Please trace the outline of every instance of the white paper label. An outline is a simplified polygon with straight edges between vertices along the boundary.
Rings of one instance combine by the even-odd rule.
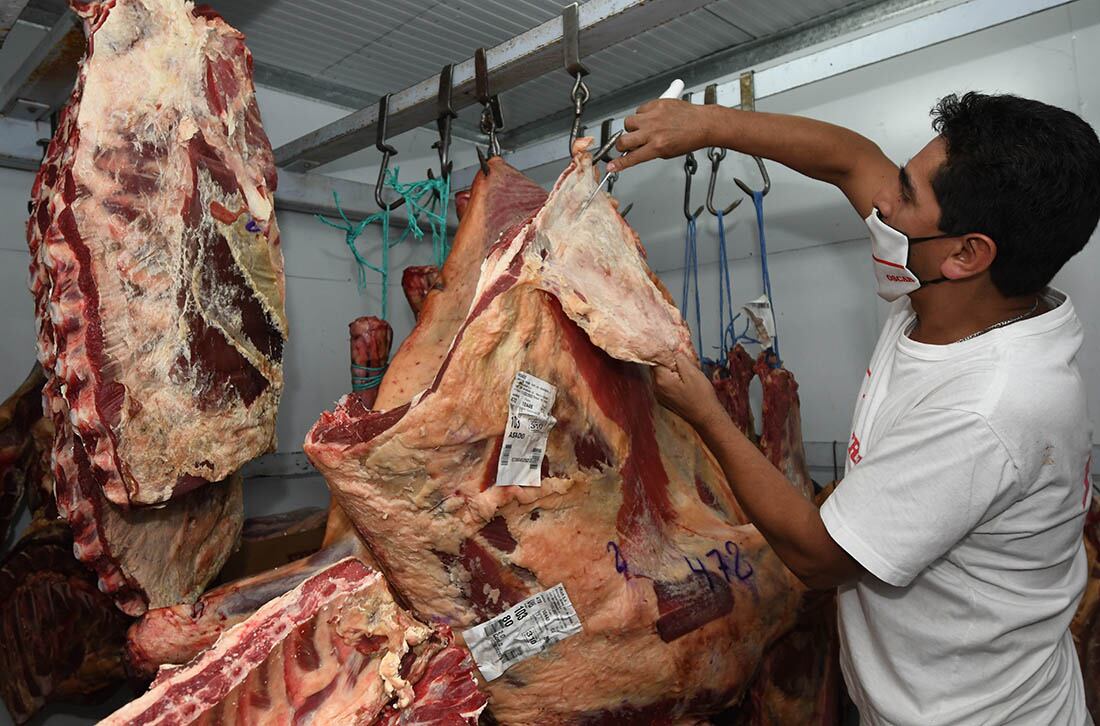
[[[487,681],[492,681],[513,665],[541,652],[554,643],[583,630],[580,621],[562,583],[527,599],[488,621],[463,632],[463,636],[480,671]]]
[[[752,322],[755,329],[755,338],[759,341],[763,348],[771,347],[775,331],[774,315],[769,300],[765,294],[748,303],[742,308]]]
[[[495,483],[499,486],[539,486],[541,482],[541,466],[549,433],[557,420],[550,414],[556,395],[556,387],[536,377],[521,371],[515,377],[509,396],[509,414],[498,464],[498,469]]]

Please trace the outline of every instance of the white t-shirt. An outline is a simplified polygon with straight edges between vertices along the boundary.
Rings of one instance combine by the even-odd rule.
[[[845,478],[820,510],[830,536],[868,571],[857,583],[840,588],[838,597],[842,671],[865,724],[1089,724],[1080,669],[1068,627],[1087,581],[1082,531],[1091,493],[1088,475],[1091,441],[1084,386],[1075,360],[1084,334],[1069,298],[1050,288],[1046,295],[1054,310],[959,343],[939,346],[917,343],[905,335],[916,319],[907,296],[896,302],[876,347],[856,407]]]

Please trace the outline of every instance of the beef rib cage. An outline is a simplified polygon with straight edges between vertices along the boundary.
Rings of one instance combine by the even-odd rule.
[[[470,658],[451,642],[450,631],[444,626],[431,628],[416,621],[394,603],[380,574],[354,558],[346,558],[316,573],[223,634],[211,647],[186,665],[163,667],[148,692],[103,721],[103,726],[138,724],[425,724],[474,725],[487,699],[477,690]]]

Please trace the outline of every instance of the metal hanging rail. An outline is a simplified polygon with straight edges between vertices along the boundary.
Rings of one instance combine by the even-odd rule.
[[[708,4],[711,0],[590,0],[579,7],[579,28],[585,55],[591,55]],[[501,93],[559,68],[563,53],[563,19],[556,17],[488,50],[487,57],[494,92]],[[369,146],[374,142],[378,108],[372,107],[362,109],[275,149],[276,164],[289,170],[306,171]],[[434,75],[413,86],[392,94],[389,107],[388,131],[391,136],[431,123],[436,119],[438,75]],[[473,57],[453,66],[453,106],[456,111],[475,103],[475,70]]]
[[[728,106],[748,105],[760,99],[982,30],[1065,4],[1072,0],[968,0],[959,4],[879,29],[871,28],[868,34],[753,72],[745,70],[733,80],[717,85],[717,101]],[[509,164],[522,172],[547,164],[564,162],[567,158],[567,132],[503,153]],[[453,171],[452,188],[463,189],[471,184],[479,167],[473,166]],[[616,128],[622,128],[624,116],[633,110],[622,109],[612,124]],[[727,74],[743,70],[729,67]]]
[[[28,0],[0,0],[0,46],[2,48],[8,34],[14,25],[28,3]]]

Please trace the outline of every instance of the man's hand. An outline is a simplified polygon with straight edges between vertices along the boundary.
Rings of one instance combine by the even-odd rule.
[[[697,428],[718,416],[725,415],[711,382],[692,359],[682,353],[676,353],[675,368],[671,369],[660,365],[655,366],[653,377],[658,400],[666,407]]]
[[[709,145],[710,130],[709,126],[710,108],[679,100],[662,99],[647,102],[638,108],[635,114],[625,119],[624,127],[627,132],[615,143],[619,151],[630,152],[627,156],[614,159],[607,166],[608,171],[615,172],[654,158],[673,158]]]

